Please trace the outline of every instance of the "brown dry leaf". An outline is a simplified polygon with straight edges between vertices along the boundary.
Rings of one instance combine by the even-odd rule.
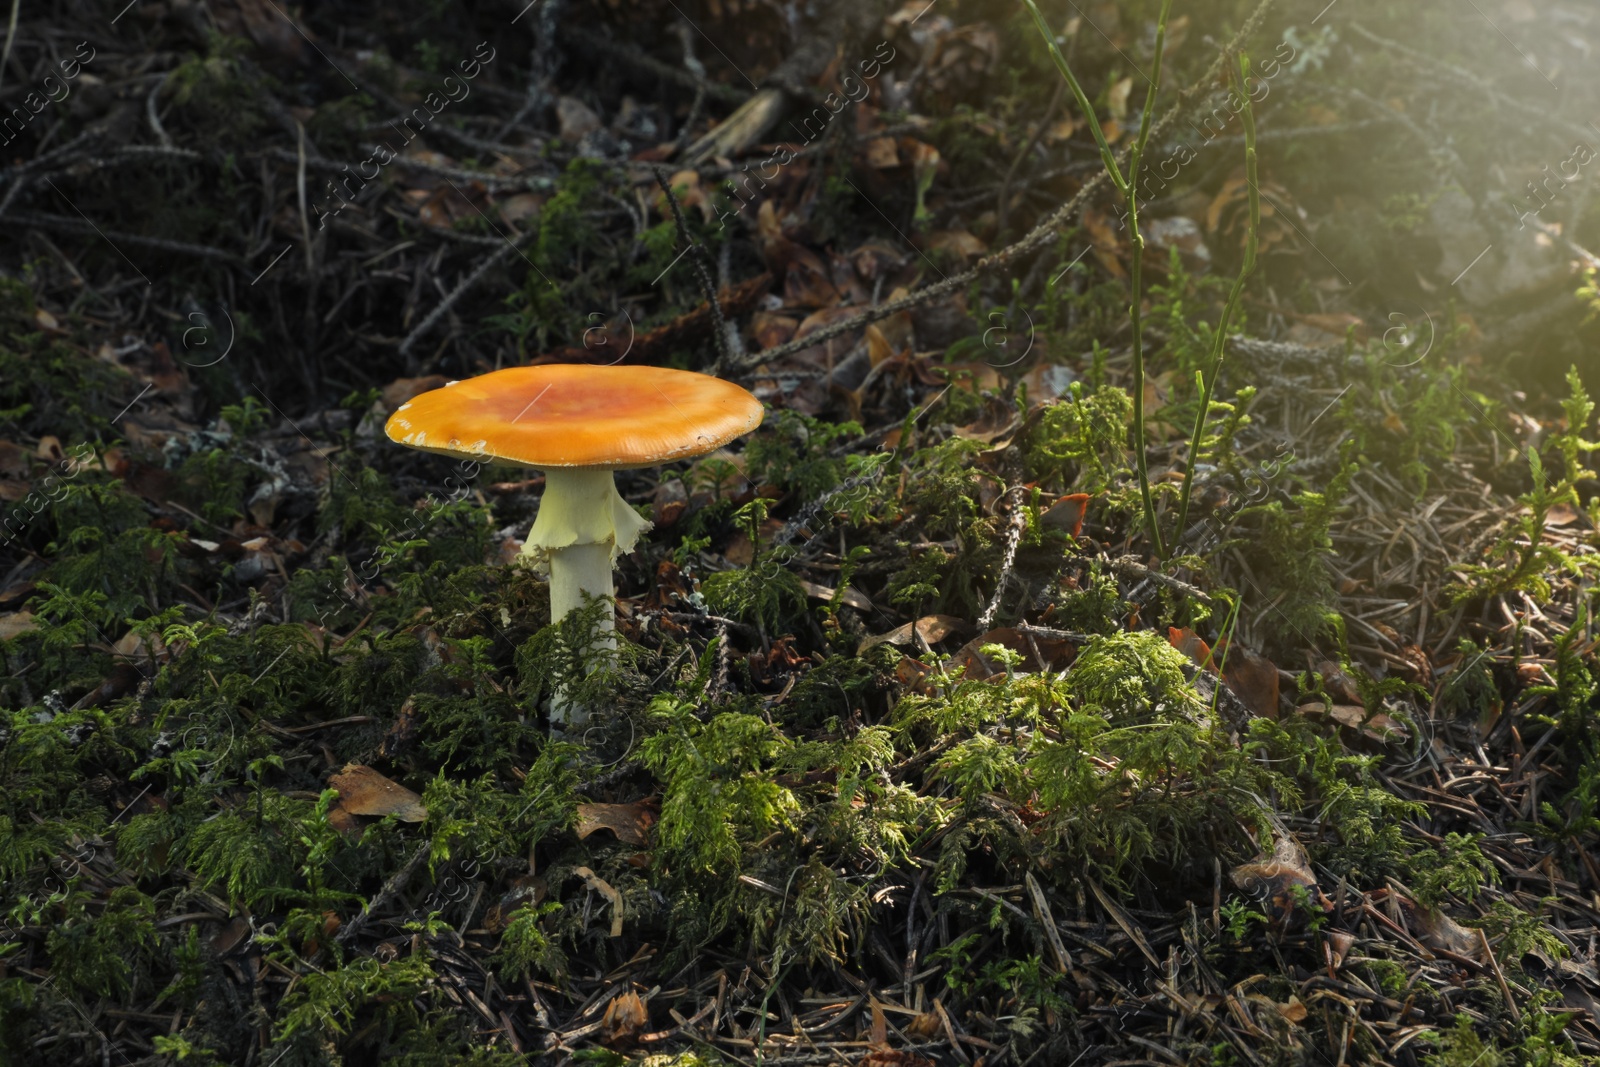
[[[548,894],[547,885],[543,877],[535,874],[522,874],[512,880],[510,889],[486,911],[483,923],[485,929],[492,933],[498,933],[504,930],[519,909],[526,904],[538,905]]]
[[[1400,898],[1402,909],[1410,925],[1424,944],[1435,950],[1475,959],[1483,959],[1483,944],[1476,930],[1464,927],[1441,910],[1430,912],[1406,898]]]
[[[1062,497],[1041,515],[1042,523],[1068,531],[1076,538],[1080,535],[1088,505],[1091,499],[1090,495],[1085,493],[1073,493]]]
[[[1041,362],[1037,362],[1020,377],[1018,384],[1026,387],[1026,394],[1031,408],[1045,401],[1056,399],[1068,394],[1072,383],[1079,378],[1070,367],[1043,362],[1049,355],[1048,338],[1040,337],[1037,344]]]
[[[1559,527],[1570,525],[1578,520],[1579,513],[1573,506],[1567,503],[1557,503],[1550,506],[1546,514],[1545,521],[1546,526]]]
[[[1285,835],[1276,841],[1272,855],[1234,868],[1229,877],[1239,889],[1254,895],[1266,906],[1270,918],[1278,922],[1288,922],[1297,905],[1294,887],[1298,886],[1305,890],[1314,906],[1327,910],[1329,905],[1318,887],[1304,850],[1292,836]]]
[[[873,606],[869,598],[853,587],[847,587],[840,596],[840,602],[861,611],[871,611]],[[838,590],[831,587],[801,579],[800,584],[809,597],[830,602]]]
[[[1242,174],[1236,173],[1227,178],[1207,208],[1205,223],[1206,231],[1214,233],[1218,230],[1222,213],[1229,204],[1246,199],[1248,195],[1246,177]]]
[[[577,805],[577,835],[581,840],[602,829],[611,830],[619,840],[641,846],[649,844],[649,832],[659,818],[653,806],[647,800],[625,804],[587,803]]]
[[[624,1049],[632,1047],[637,1041],[648,1023],[648,1011],[642,998],[632,990],[628,990],[613,999],[607,1007],[602,1020],[600,1035],[601,1042],[609,1048]]]
[[[164,642],[159,634],[152,634],[142,638],[135,631],[129,631],[112,646],[113,653],[126,659],[142,659],[148,661],[153,661],[158,658],[165,658],[167,649]]]
[[[1345,704],[1361,704],[1362,700],[1356,681],[1336,663],[1330,660],[1321,660],[1315,668],[1321,677],[1326,690],[1336,703]]]
[[[1330,970],[1336,972],[1342,965],[1354,945],[1354,935],[1345,931],[1334,930],[1326,932],[1326,955]]]
[[[1308,1014],[1306,1006],[1296,996],[1292,996],[1288,1002],[1275,1005],[1285,1020],[1292,1024],[1298,1024],[1304,1021]]]
[[[1298,712],[1315,718],[1327,717],[1345,728],[1357,732],[1363,737],[1380,744],[1404,744],[1409,738],[1409,732],[1401,723],[1386,713],[1380,711],[1368,716],[1366,709],[1361,705],[1312,703],[1299,706]]]
[[[0,477],[4,477],[21,479],[26,477],[31,467],[32,450],[7,440],[0,440]]]
[[[1256,716],[1271,719],[1278,718],[1280,683],[1277,668],[1269,659],[1243,647],[1233,647],[1229,645],[1224,662],[1224,680],[1241,702]]]
[[[903,625],[883,635],[870,636],[864,639],[859,647],[858,654],[885,643],[901,646],[915,644],[914,632],[930,645],[936,644],[955,633],[967,628],[968,624],[958,617],[947,615],[929,615]]]
[[[919,183],[929,172],[937,170],[941,160],[940,152],[931,144],[909,137],[901,137],[899,146],[910,160]]]
[[[515,225],[538,217],[545,200],[543,196],[531,193],[520,193],[509,197],[496,203],[497,210],[501,218],[511,224]]]
[[[928,244],[929,250],[947,251],[965,259],[981,256],[989,250],[987,244],[979,238],[965,230],[939,230],[929,235]]]
[[[1296,315],[1295,319],[1342,340],[1351,326],[1355,327],[1357,339],[1365,340],[1368,334],[1364,320],[1352,314],[1339,312],[1332,313],[1313,313]]]
[[[240,945],[250,935],[252,927],[247,914],[242,914],[231,917],[210,940],[211,949],[218,955],[225,955]]]
[[[419,823],[427,818],[427,811],[419,795],[395,782],[368,766],[352,763],[345,765],[340,772],[330,777],[328,785],[340,793],[340,807],[352,814],[372,816],[394,815],[402,821]]]
[[[891,1049],[880,1049],[867,1052],[857,1063],[859,1067],[936,1067],[935,1062],[918,1053]]]
[[[0,617],[0,641],[12,639],[24,633],[32,632],[38,628],[32,613],[28,611],[22,611]]]
[[[1212,648],[1190,628],[1169,627],[1169,643],[1177,650],[1193,661],[1197,666],[1216,673],[1216,666],[1212,658]]]
[[[1119,258],[1120,242],[1112,221],[1106,216],[1090,208],[1085,208],[1081,213],[1080,218],[1094,248],[1097,260],[1115,277],[1126,280],[1127,274]]]
[[[933,1038],[942,1030],[942,1025],[938,1015],[931,1011],[922,1013],[914,1017],[910,1023],[905,1026],[905,1031],[907,1035],[924,1040]]]
[[[557,98],[556,109],[561,139],[568,142],[575,142],[587,134],[601,127],[602,121],[599,115],[585,103],[572,96],[562,96]]]
[[[447,386],[447,379],[442,375],[431,375],[417,378],[399,378],[383,388],[380,398],[386,413],[391,413],[421,393]]]
[[[868,347],[868,353],[871,366],[876,367],[896,354],[894,348],[875,324],[870,324],[865,327],[865,335]]]
[[[863,151],[867,165],[875,169],[890,169],[901,165],[893,137],[875,137],[866,142]]]
[[[1298,707],[1298,711],[1313,718],[1326,717],[1350,729],[1359,730],[1366,717],[1366,709],[1362,705],[1309,703]]]
[[[870,1012],[871,1024],[868,1039],[869,1043],[876,1046],[887,1046],[887,1024],[885,1014],[879,1002],[874,998],[870,1001]]]
[[[362,835],[363,829],[358,818],[337,803],[329,808],[328,815],[328,823],[342,836],[350,840],[359,839]]]
[[[332,939],[343,923],[333,911],[323,911],[324,921],[321,925],[320,930],[307,935],[302,945],[302,951],[306,957],[315,956],[320,950],[323,938]]]
[[[1108,94],[1108,105],[1113,116],[1119,120],[1125,120],[1127,116],[1129,96],[1133,86],[1133,82],[1131,76],[1122,79],[1113,85]]]
[[[839,295],[826,265],[818,255],[802,246],[791,243],[787,258],[787,269],[784,281],[784,302],[786,307],[828,308],[838,303]]]
[[[794,336],[799,323],[795,318],[758,310],[751,318],[751,330],[754,337],[764,350],[785,343]]]
[[[1058,120],[1051,125],[1046,134],[1046,140],[1052,143],[1069,140],[1081,123],[1071,116]]]

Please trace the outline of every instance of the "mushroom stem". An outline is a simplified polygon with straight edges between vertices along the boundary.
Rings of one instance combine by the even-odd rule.
[[[552,621],[557,621],[584,605],[584,596],[614,598],[615,588],[613,579],[612,546],[607,544],[576,544],[549,551],[551,609]],[[614,609],[602,616],[601,627],[607,631],[614,631]],[[614,639],[607,639],[606,647],[615,648]]]
[[[552,622],[557,622],[584,604],[585,596],[614,598],[613,567],[618,556],[632,550],[638,538],[651,524],[639,516],[617,491],[612,471],[607,468],[548,468],[540,509],[523,549],[525,554],[549,561]],[[614,606],[602,615],[600,633],[583,653],[592,670],[600,652],[616,648]],[[578,726],[587,718],[587,710],[570,702],[564,693],[558,693],[552,705],[553,719]]]

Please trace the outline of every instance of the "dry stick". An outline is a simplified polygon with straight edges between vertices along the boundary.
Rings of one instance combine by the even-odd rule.
[[[693,266],[711,310],[715,328],[718,358],[709,373],[719,377],[732,362],[734,356],[730,350],[727,326],[711,275],[708,269],[709,256],[704,247],[691,233],[664,167],[654,166],[652,171],[668,202],[680,236],[688,245]]]
[[[1213,598],[1198,587],[1144,566],[1136,556],[1129,555],[1103,561],[1105,566],[1117,573],[1150,581],[1173,589],[1206,604],[1213,603]]]
[[[9,216],[10,220],[21,225],[84,235],[99,235],[110,241],[223,261],[245,266],[245,261],[236,254],[219,249],[160,238],[154,238],[111,230],[100,230],[81,219],[35,212],[19,212]]]
[[[1019,498],[1013,507],[1008,525],[998,580],[992,598],[976,623],[979,634],[988,632],[1001,601],[1012,572],[1021,535],[1026,524],[1026,513],[1022,502]],[[1023,486],[1017,486],[1007,491],[1006,497],[1019,497]]]
[[[1021,257],[1049,243],[1078,210],[1109,178],[1103,171],[1093,176],[1066,202],[1019,241],[992,255],[982,258],[971,268],[902,297],[872,307],[853,317],[819,329],[803,337],[753,354],[740,360],[731,370],[747,373],[760,365],[810,348],[948,293],[963,290],[975,280],[1010,266]],[[1180,92],[1180,101],[1150,128],[1151,136],[1159,134],[1176,121],[1191,105],[1190,100],[1215,82],[1227,59],[1260,25],[1275,0],[1262,0],[1238,32],[1200,78]]]
[[[383,907],[402,892],[430,852],[430,844],[425,842],[416,851],[399,871],[388,880],[362,911],[347,922],[335,936],[335,941],[342,944],[354,937],[377,910]]]

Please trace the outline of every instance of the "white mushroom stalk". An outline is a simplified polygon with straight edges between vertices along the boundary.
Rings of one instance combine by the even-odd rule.
[[[653,525],[639,515],[618,493],[612,470],[604,468],[550,468],[545,471],[545,487],[538,513],[521,553],[549,571],[552,619],[559,620],[584,605],[585,597],[615,599],[613,569],[620,556],[633,550],[638,538]],[[609,633],[614,631],[614,607],[602,615],[602,628]],[[604,648],[615,648],[615,637],[603,638]]]

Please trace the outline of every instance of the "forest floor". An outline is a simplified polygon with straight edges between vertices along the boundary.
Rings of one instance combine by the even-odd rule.
[[[1600,1062],[1600,889],[1599,428],[1600,211],[1589,191],[1600,144],[1600,12],[1587,3],[1208,0],[1173,10],[1139,189],[1142,264],[1085,116],[1023,6],[994,0],[775,0],[330,3],[19,3],[0,65],[0,1065],[618,1064],[1567,1066]],[[519,561],[544,479],[507,463],[464,468],[390,442],[382,423],[402,402],[446,382],[532,361],[675,366],[734,379],[767,404],[759,431],[698,461],[619,474],[619,489],[655,526],[618,567],[619,653],[587,674],[582,617],[550,627],[547,583]],[[1114,152],[1134,142],[1157,45],[1158,2],[1041,4]],[[1218,73],[1245,53],[1260,180],[1248,178],[1243,100]],[[1218,324],[1253,231],[1260,257],[1220,345]],[[600,713],[579,733],[549,722],[558,688]]]

